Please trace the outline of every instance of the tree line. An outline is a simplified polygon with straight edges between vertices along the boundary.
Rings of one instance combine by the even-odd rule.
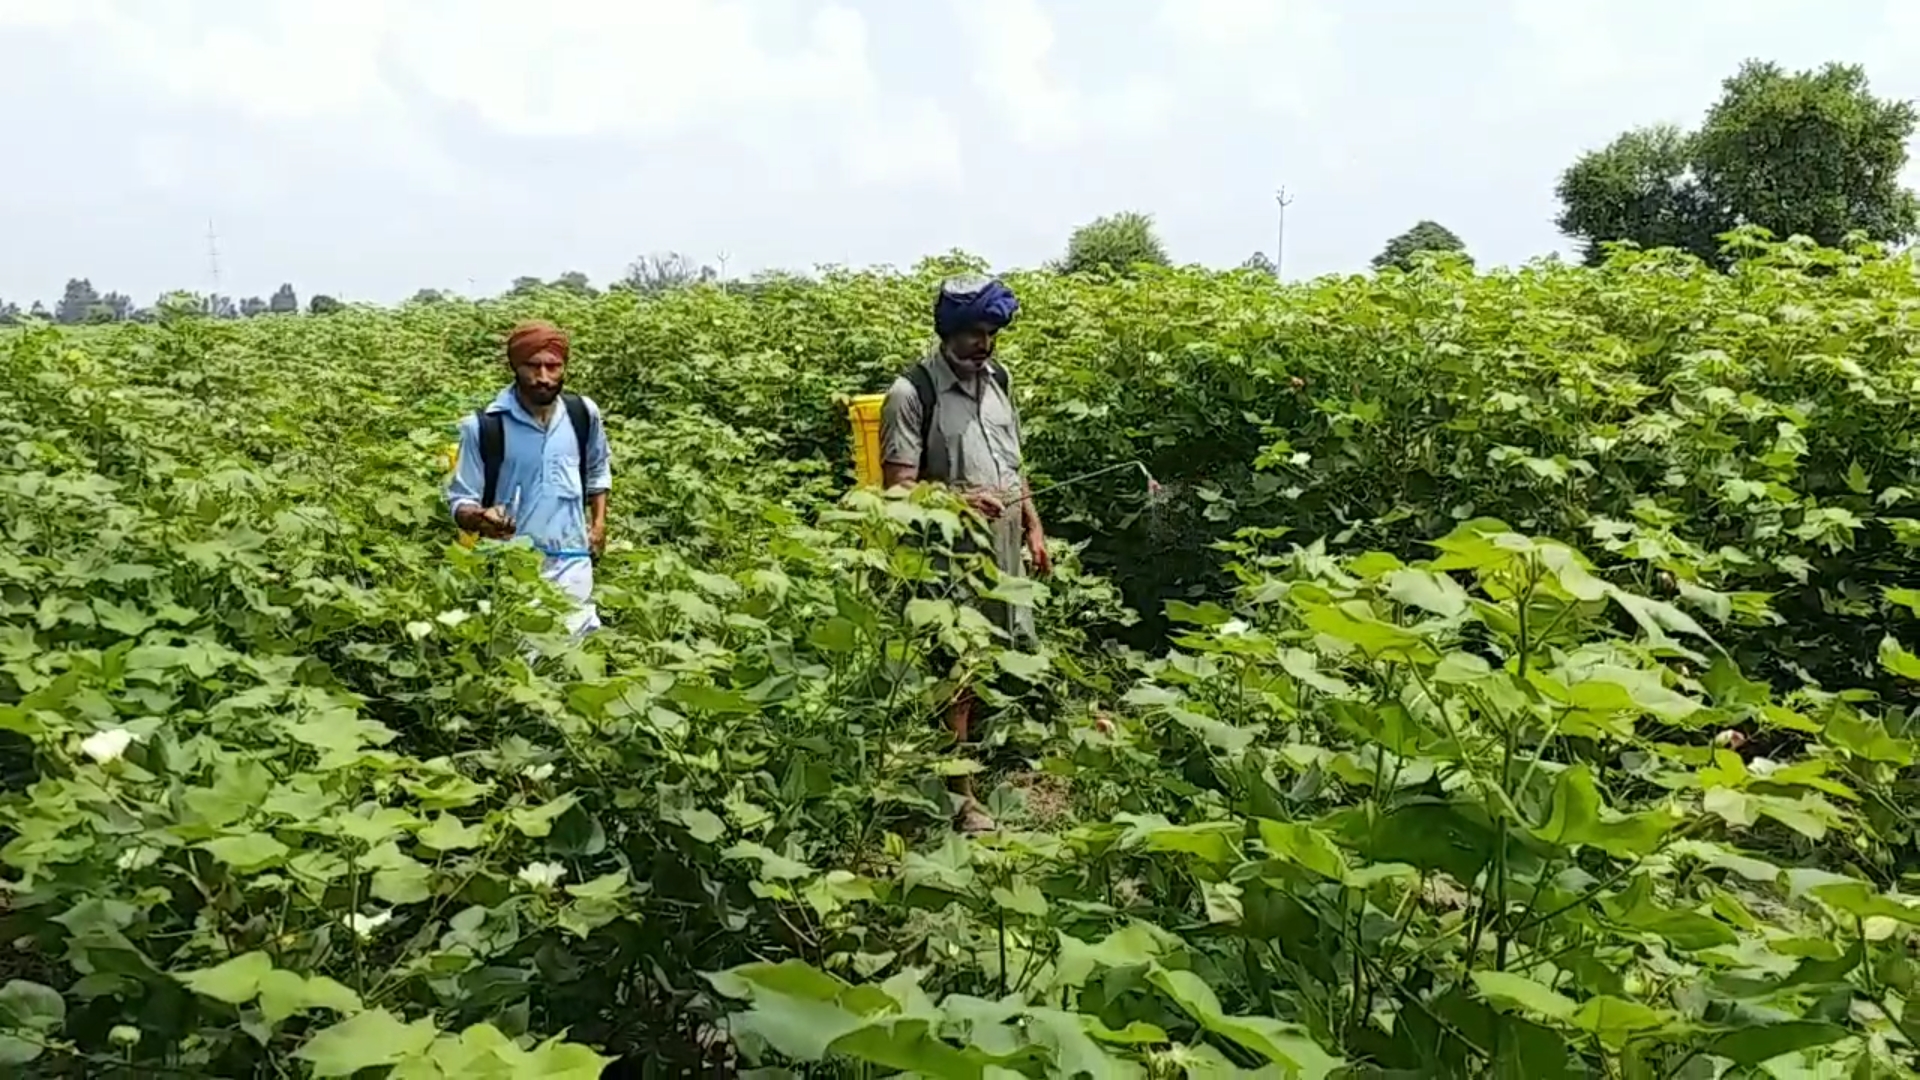
[[[1560,206],[1554,222],[1589,265],[1602,261],[1612,243],[1678,248],[1717,266],[1728,261],[1719,237],[1740,226],[1761,226],[1777,237],[1803,235],[1833,247],[1855,234],[1888,244],[1904,243],[1920,231],[1920,198],[1899,183],[1918,114],[1912,102],[1874,97],[1862,66],[1837,64],[1792,73],[1775,64],[1750,59],[1722,83],[1722,93],[1693,131],[1662,123],[1627,131],[1605,147],[1582,154],[1561,175],[1554,191]],[[1053,269],[1071,273],[1123,274],[1140,264],[1167,265],[1171,260],[1149,214],[1130,211],[1103,216],[1074,230]],[[89,279],[71,279],[52,311],[38,301],[26,309],[0,298],[0,326],[34,316],[65,325],[151,319],[160,304],[139,308],[123,292],[98,293]],[[751,290],[757,284],[729,282],[721,268],[670,251],[637,258],[606,288],[648,294],[704,283]],[[1471,260],[1461,236],[1434,220],[1423,220],[1388,240],[1370,263],[1375,271],[1411,270],[1425,252],[1456,252]],[[268,298],[209,295],[194,300],[207,315],[234,319],[302,310],[293,285],[284,284]],[[583,272],[570,271],[551,279],[519,276],[506,291],[509,296],[554,289],[588,296],[600,291]],[[330,295],[314,295],[305,307],[309,314],[327,314],[344,306]],[[1258,250],[1241,267],[1274,274],[1274,259]],[[453,298],[449,292],[423,287],[410,300],[432,304]]]
[[[1827,246],[1838,246],[1855,233],[1885,244],[1903,244],[1920,231],[1920,199],[1899,183],[1918,115],[1912,102],[1874,97],[1862,66],[1833,63],[1814,70],[1789,72],[1774,64],[1750,59],[1722,83],[1722,93],[1695,130],[1662,123],[1627,131],[1605,147],[1582,154],[1560,176],[1555,193],[1560,206],[1554,222],[1589,266],[1603,261],[1611,244],[1677,248],[1719,267],[1730,261],[1720,237],[1741,226],[1760,226],[1780,238],[1803,235]],[[1075,231],[1057,267],[1066,271],[1122,273],[1139,264],[1167,265],[1168,257],[1147,214],[1125,213],[1099,218]],[[1386,242],[1370,263],[1375,270],[1412,269],[1422,252],[1466,252],[1461,237],[1433,220],[1423,220]],[[1255,252],[1242,267],[1273,273],[1274,261],[1264,252]]]

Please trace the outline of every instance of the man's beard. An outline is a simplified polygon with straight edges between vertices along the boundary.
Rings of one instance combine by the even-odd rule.
[[[550,405],[560,397],[564,389],[564,381],[549,388],[544,388],[522,384],[520,391],[527,402],[536,406],[543,406]]]

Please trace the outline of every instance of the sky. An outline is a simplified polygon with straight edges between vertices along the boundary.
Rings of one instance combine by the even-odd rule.
[[[502,292],[515,276],[581,271],[605,283],[641,254],[675,251],[734,276],[832,263],[901,265],[957,247],[1009,269],[1057,257],[1073,227],[1117,210],[1150,212],[1174,261],[1227,267],[1277,245],[1276,187],[1288,189],[1283,270],[1287,278],[1362,271],[1388,238],[1427,218],[1454,229],[1483,264],[1511,264],[1571,247],[1552,225],[1556,176],[1576,157],[1635,125],[1696,122],[1745,57],[1802,69],[1833,60],[1864,64],[1878,94],[1920,99],[1920,0],[674,0],[0,0],[0,99],[12,103],[0,200],[0,300],[53,302],[70,276],[145,302],[173,288],[262,297],[289,281],[299,294],[393,303],[426,286],[472,295]]]

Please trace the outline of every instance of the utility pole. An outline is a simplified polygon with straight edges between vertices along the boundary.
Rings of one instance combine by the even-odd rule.
[[[1277,241],[1275,263],[1275,275],[1277,280],[1281,278],[1281,268],[1283,264],[1286,210],[1293,200],[1282,185],[1276,192],[1276,200],[1278,207]]]
[[[220,268],[216,234],[213,221],[209,219],[207,235],[209,268],[212,285],[214,292],[218,293],[220,286]]]

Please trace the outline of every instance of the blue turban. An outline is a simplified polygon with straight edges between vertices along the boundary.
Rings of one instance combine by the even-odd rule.
[[[950,278],[943,282],[935,302],[933,313],[936,332],[943,340],[975,324],[984,324],[997,331],[1010,324],[1019,310],[1019,303],[1011,289],[997,279],[974,276]]]

